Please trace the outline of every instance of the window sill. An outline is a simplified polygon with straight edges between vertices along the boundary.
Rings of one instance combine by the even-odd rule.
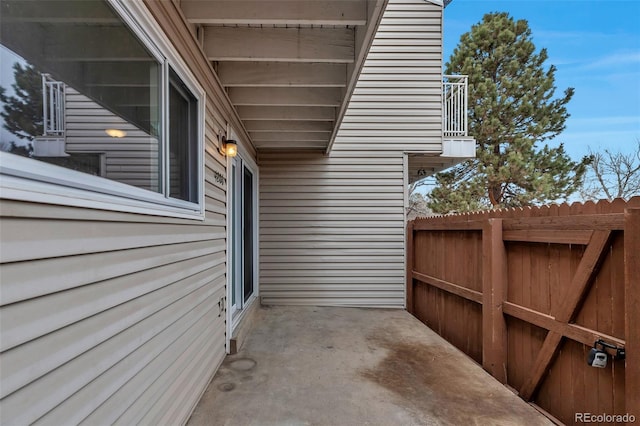
[[[201,197],[200,205],[175,199],[166,198],[162,195],[103,178],[94,176],[11,154],[0,152],[0,198],[21,201],[111,211],[204,221],[204,202]]]

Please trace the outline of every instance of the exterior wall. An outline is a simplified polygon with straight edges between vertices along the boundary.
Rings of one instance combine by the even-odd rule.
[[[147,1],[149,9],[206,90],[205,221],[190,220],[5,199],[0,204],[1,229],[0,354],[0,424],[71,424],[83,421],[90,424],[175,424],[184,422],[225,354],[225,323],[218,304],[226,294],[226,188],[214,174],[226,175],[226,161],[217,153],[215,136],[229,122],[234,129],[242,128],[218,82],[209,73],[209,66],[174,2]],[[263,154],[260,159],[261,291],[264,303],[283,303],[402,307],[404,299],[404,209],[403,151],[440,151],[440,7],[421,0],[391,1],[330,157],[314,154]]]
[[[441,103],[442,7],[423,0],[390,0],[366,61],[330,156],[314,153],[261,153],[259,157],[260,173],[260,283],[262,302],[266,304],[293,304],[389,307],[404,307],[404,152],[440,153],[442,140]]]
[[[225,318],[217,303],[225,296],[226,248],[226,187],[214,178],[215,171],[226,176],[226,163],[216,150],[215,134],[229,121],[233,127],[240,128],[222,91],[208,71],[208,65],[173,3],[151,1],[148,6],[207,92],[205,174],[206,216],[204,221],[112,212],[96,209],[3,199],[0,205],[1,224],[0,361],[0,424],[73,424],[83,421],[90,424],[179,424],[184,422],[225,355]]]

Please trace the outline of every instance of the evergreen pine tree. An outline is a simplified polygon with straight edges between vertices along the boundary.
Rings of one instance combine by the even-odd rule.
[[[477,142],[476,157],[436,176],[436,187],[429,196],[429,206],[434,212],[469,211],[489,207],[524,206],[565,198],[580,188],[589,158],[585,157],[579,162],[572,161],[561,145],[555,148],[540,144],[560,134],[565,129],[565,122],[569,115],[565,107],[575,93],[572,88],[566,89],[562,97],[555,97],[555,66],[545,68],[544,63],[548,57],[546,48],[536,53],[530,29],[526,20],[515,20],[506,13],[489,13],[467,33],[463,34],[446,67],[445,73],[469,75],[469,131]]]
[[[7,96],[4,88],[0,87],[0,100],[4,105],[0,115],[4,120],[4,128],[6,129],[21,139],[31,140],[35,137],[42,134],[43,129],[42,78],[40,73],[32,66],[27,64],[24,68],[20,63],[16,62],[13,67],[15,83],[11,84],[16,96]]]

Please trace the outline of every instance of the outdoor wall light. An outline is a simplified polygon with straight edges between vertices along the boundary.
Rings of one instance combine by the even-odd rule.
[[[222,136],[221,141],[219,145],[219,152],[223,155],[231,158],[236,157],[237,153],[237,142],[234,140],[227,140],[225,136]]]
[[[115,138],[122,138],[126,136],[127,134],[125,131],[116,129],[106,129],[105,132],[108,136]]]

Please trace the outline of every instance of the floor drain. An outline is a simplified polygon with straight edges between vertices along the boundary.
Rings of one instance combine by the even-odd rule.
[[[235,384],[231,383],[223,383],[217,386],[220,391],[227,392],[231,391],[235,389]]]
[[[243,358],[245,359],[239,359],[232,361],[229,365],[230,368],[234,370],[241,371],[247,371],[253,369],[256,365],[256,361],[253,360],[248,358]]]

